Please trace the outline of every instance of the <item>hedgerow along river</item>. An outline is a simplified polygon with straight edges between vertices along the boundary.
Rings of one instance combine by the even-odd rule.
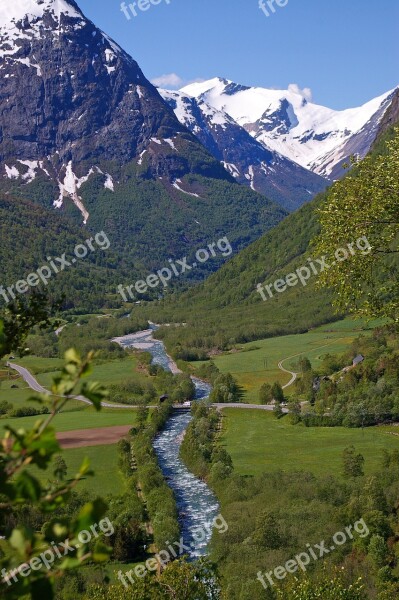
[[[174,492],[179,513],[180,526],[185,545],[190,547],[189,557],[192,559],[205,555],[211,536],[211,525],[214,519],[219,513],[219,505],[217,499],[206,483],[195,477],[187,468],[179,456],[180,447],[186,430],[192,418],[189,411],[173,413],[163,430],[157,436],[154,441],[154,446],[160,467],[168,484]],[[167,354],[163,342],[153,339],[153,332],[158,328],[154,325],[150,325],[150,329],[117,339],[123,347],[131,347],[147,351],[153,356],[152,362],[161,366],[168,371],[176,372],[177,368],[173,361]],[[206,382],[196,378],[192,378],[196,389],[196,400],[208,398],[212,387]],[[207,535],[201,542],[196,539],[194,533],[200,529]]]

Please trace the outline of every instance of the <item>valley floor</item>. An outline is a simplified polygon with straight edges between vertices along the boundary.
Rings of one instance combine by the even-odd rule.
[[[286,369],[295,372],[295,365],[300,357],[308,357],[314,370],[320,365],[322,356],[328,353],[333,354],[345,352],[359,335],[371,335],[372,331],[379,323],[375,321],[367,324],[366,321],[349,319],[322,326],[303,334],[282,336],[260,340],[240,346],[238,350],[214,357],[214,362],[222,373],[230,372],[244,389],[246,393],[244,401],[250,403],[258,403],[259,389],[263,383],[273,383],[277,381],[284,386],[293,380],[291,374],[281,369],[280,364]],[[290,386],[285,389],[288,397],[293,390]]]
[[[223,411],[223,431],[220,441],[232,458],[236,472],[242,475],[257,475],[264,472],[285,471],[307,471],[317,475],[329,474],[340,477],[342,473],[342,457],[344,449],[352,445],[365,457],[365,475],[375,474],[381,468],[382,450],[392,451],[399,449],[399,435],[392,435],[399,427],[389,426],[370,427],[363,430],[338,427],[333,428],[323,427],[306,427],[300,424],[293,426],[285,416],[278,421],[273,414],[254,410],[238,411],[227,409]]]

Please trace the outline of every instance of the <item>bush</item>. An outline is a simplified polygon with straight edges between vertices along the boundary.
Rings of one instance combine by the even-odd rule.
[[[21,407],[16,409],[9,413],[9,416],[14,418],[18,418],[30,416],[34,416],[46,414],[49,414],[49,409],[46,407],[42,407],[41,409],[37,409],[33,407]]]
[[[0,415],[5,415],[11,411],[13,410],[13,405],[10,403],[4,400],[3,400],[1,401],[0,402]]]

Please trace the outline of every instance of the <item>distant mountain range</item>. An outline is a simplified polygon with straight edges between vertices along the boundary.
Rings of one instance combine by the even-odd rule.
[[[393,107],[395,95],[392,91],[360,108],[339,113],[310,103],[300,93],[243,87],[221,78],[191,85],[176,93],[156,89],[146,78],[134,59],[82,14],[75,0],[14,0],[0,5],[0,196],[3,200],[1,230],[7,231],[15,225],[16,212],[7,210],[11,203],[21,206],[24,224],[33,205],[38,207],[30,236],[37,236],[30,261],[42,263],[40,237],[47,225],[42,215],[56,213],[76,231],[84,225],[89,231],[107,231],[115,258],[112,267],[134,275],[161,268],[169,258],[179,258],[226,235],[237,252],[259,237],[342,174],[341,164],[351,153],[365,154],[375,139],[381,121]],[[221,265],[215,259],[194,270],[190,277],[197,280]],[[47,232],[47,246],[57,248],[57,227],[54,218]],[[7,276],[20,276],[17,259]]]
[[[162,332],[162,338],[171,353],[185,353],[190,356],[202,357],[205,351],[213,355],[217,349],[226,350],[234,345],[277,336],[303,333],[317,326],[336,320],[345,315],[336,315],[333,306],[333,291],[316,286],[319,277],[311,277],[305,286],[288,286],[284,293],[267,294],[264,299],[256,287],[260,283],[271,284],[286,277],[307,264],[308,259],[315,259],[313,240],[320,232],[318,211],[328,201],[331,191],[327,190],[289,216],[274,228],[230,260],[204,282],[183,294],[174,294],[158,303],[146,305],[139,314],[161,323],[186,323],[185,327],[165,327]],[[399,93],[381,126],[374,148],[369,155],[371,160],[376,162],[381,155],[386,156],[390,153],[385,143],[398,136],[399,116]],[[394,257],[390,267],[394,274],[398,261]],[[384,278],[383,274],[375,272],[372,276]]]
[[[183,92],[159,90],[164,99],[174,111],[179,121],[189,129],[217,160],[221,161],[224,167],[238,183],[248,185],[252,189],[267,196],[290,211],[295,210],[325,188],[330,182],[279,153],[268,148],[253,137],[227,113],[213,107],[200,98],[192,97]]]
[[[352,154],[363,158],[370,149],[378,133],[380,123],[392,103],[398,88],[390,91],[368,102],[361,107],[338,111],[311,103],[309,95],[293,87],[288,90],[274,90],[240,85],[226,79],[216,78],[205,82],[191,84],[181,90],[182,95],[195,98],[200,106],[208,106],[217,111],[221,111],[250,134],[250,136],[268,150],[279,154],[309,170],[331,180],[340,178],[343,174],[342,166]],[[184,122],[187,117],[180,111],[179,119]],[[229,170],[234,172],[234,165]]]
[[[132,58],[104,33],[85,17],[74,0],[14,0],[0,5],[0,192],[16,199],[32,201],[92,230],[106,230],[114,250],[119,252],[120,262],[127,263],[134,272],[162,267],[169,258],[179,257],[227,235],[236,252],[283,219],[287,212],[267,198],[239,184],[178,119]],[[217,261],[210,261],[202,269],[217,269]]]

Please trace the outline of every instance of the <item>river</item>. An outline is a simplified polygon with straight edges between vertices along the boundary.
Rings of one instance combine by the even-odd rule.
[[[179,518],[181,530],[185,545],[190,546],[189,556],[193,559],[206,554],[211,535],[211,525],[214,519],[219,513],[219,505],[217,499],[206,483],[195,477],[187,468],[179,456],[180,446],[186,430],[192,418],[189,411],[172,413],[163,431],[158,434],[154,441],[154,446],[160,467],[169,485],[174,492],[179,512]],[[161,366],[166,370],[176,373],[180,372],[173,360],[167,355],[163,342],[153,339],[153,332],[157,327],[150,324],[150,329],[116,339],[124,347],[132,347],[150,352],[153,358],[153,363]],[[196,400],[205,399],[210,395],[211,387],[208,383],[197,378],[192,378],[196,388]],[[201,529],[206,534],[202,542],[197,540],[202,536],[195,536],[195,532]]]

